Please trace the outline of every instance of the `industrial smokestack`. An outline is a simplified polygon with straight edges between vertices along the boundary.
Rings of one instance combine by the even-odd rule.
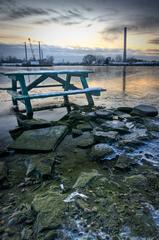
[[[127,60],[127,27],[124,27],[124,45],[123,58],[123,62],[126,62]]]

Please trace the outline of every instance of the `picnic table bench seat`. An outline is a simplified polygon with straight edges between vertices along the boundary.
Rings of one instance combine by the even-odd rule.
[[[31,99],[45,98],[52,97],[65,96],[81,94],[91,93],[92,95],[99,96],[101,91],[105,91],[105,89],[99,88],[84,88],[86,89],[76,90],[60,91],[59,92],[55,91],[44,93],[33,94],[23,95],[19,93],[14,92],[16,91],[9,90],[7,91],[14,99],[19,100],[23,100],[28,98]]]

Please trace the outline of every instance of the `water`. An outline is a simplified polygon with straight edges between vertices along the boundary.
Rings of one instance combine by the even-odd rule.
[[[131,66],[127,67],[117,66],[84,66],[53,66],[55,67],[41,68],[40,69],[82,69],[91,69],[95,72],[91,74],[90,73],[88,83],[90,87],[101,87],[107,89],[107,91],[102,93],[100,97],[94,97],[95,103],[96,105],[100,105],[108,107],[108,108],[122,106],[132,106],[140,104],[150,104],[156,106],[159,110],[159,67],[141,67]],[[11,110],[12,103],[11,100],[10,95],[8,95],[6,91],[0,91],[0,142],[2,146],[4,142],[9,144],[10,138],[9,140],[8,130],[15,127],[17,123],[15,118]],[[55,98],[38,100],[33,100],[33,106],[52,103],[62,102],[63,99],[60,96]],[[70,96],[71,101],[80,104],[87,104],[86,100],[82,95]],[[1,75],[0,76],[0,87],[10,87],[10,79]],[[4,72],[16,70],[25,69],[18,67],[1,67],[0,72]],[[80,87],[80,81],[76,78],[72,78],[72,83]],[[31,76],[27,78],[27,82],[31,82],[34,78]],[[26,69],[33,70],[37,70],[40,68],[28,68]],[[41,92],[44,90],[39,89],[35,91]],[[51,79],[48,79],[48,83],[52,81]],[[47,112],[45,116],[47,119]]]

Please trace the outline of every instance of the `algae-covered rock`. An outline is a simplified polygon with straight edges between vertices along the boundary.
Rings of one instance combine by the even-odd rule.
[[[129,156],[125,154],[123,154],[119,156],[117,161],[115,165],[115,167],[121,170],[127,169],[131,167],[131,166],[136,164],[136,162],[134,158]]]
[[[51,123],[43,119],[29,119],[21,120],[23,119],[18,119],[19,124],[25,128],[28,129],[33,129],[47,127],[51,126]]]
[[[85,132],[80,138],[79,142],[77,144],[78,147],[82,148],[86,148],[91,147],[94,143],[94,138],[92,134],[88,132]]]
[[[92,127],[89,122],[83,122],[79,124],[75,127],[79,130],[86,131],[91,131],[92,129]]]
[[[137,105],[139,106],[135,106],[132,111],[131,114],[134,115],[140,116],[143,117],[154,117],[158,115],[158,113],[157,108],[149,105]]]
[[[103,159],[104,158],[109,155],[113,153],[113,151],[112,147],[107,144],[101,143],[99,144],[97,144],[93,146],[91,150],[91,154],[90,154],[92,158],[92,159],[97,160]]]
[[[82,130],[81,130],[74,128],[72,130],[72,136],[75,137],[81,136],[83,134]]]
[[[22,135],[15,140],[9,147],[10,149],[21,150],[26,150],[42,152],[47,152],[55,149],[56,147],[60,142],[63,138],[67,132],[67,127],[62,125],[58,125],[60,126],[57,126],[45,128],[38,129],[25,131]]]
[[[50,229],[54,229],[58,227],[62,224],[62,220],[64,215],[65,206],[64,199],[64,195],[59,194],[61,193],[50,191],[48,191],[44,194],[37,194],[34,198],[32,202],[32,206],[33,210],[37,213],[37,216],[35,224],[35,229],[37,233],[38,233],[44,230]]]
[[[100,175],[99,174],[97,170],[93,170],[90,172],[81,172],[81,173],[73,186],[74,189],[77,189],[86,187],[90,182],[92,180],[96,177]]]
[[[148,182],[146,177],[141,174],[137,174],[139,175],[134,175],[127,177],[125,177],[125,182],[133,187],[139,188],[143,188],[144,189],[147,185]]]

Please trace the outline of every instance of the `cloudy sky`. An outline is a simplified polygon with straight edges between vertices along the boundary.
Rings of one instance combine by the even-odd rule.
[[[135,56],[159,60],[159,0],[33,0],[0,0],[0,56],[5,56],[12,55],[20,57],[24,57],[24,50],[23,43],[28,41],[29,36],[35,46],[34,47],[36,53],[37,49],[37,42],[41,41],[45,55],[53,55],[56,61],[62,60],[77,61],[81,59],[84,55],[89,53],[108,56],[113,56],[118,54],[122,54],[123,40],[123,29],[126,25],[128,29],[128,42],[129,56]]]

